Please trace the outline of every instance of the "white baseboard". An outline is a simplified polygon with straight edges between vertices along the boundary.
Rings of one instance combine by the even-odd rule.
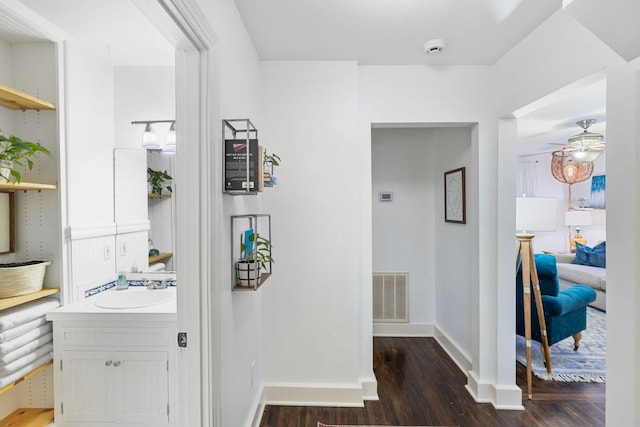
[[[362,400],[376,401],[380,399],[377,393],[377,381],[375,377],[371,378],[360,378],[360,381],[362,389]]]
[[[499,410],[524,410],[524,406],[522,404],[522,389],[516,385],[511,386],[500,386],[496,387],[495,395],[496,395],[495,403],[493,403],[494,407]]]
[[[484,382],[478,379],[474,371],[467,371],[467,382],[466,389],[477,403],[491,403],[497,410],[524,410],[522,403],[522,391],[517,385],[507,386],[496,386],[495,384]]]
[[[328,384],[269,384],[264,386],[263,393],[264,403],[268,405],[299,406],[319,406],[342,407],[363,407],[363,387],[359,384],[338,384],[334,385]]]
[[[471,357],[465,352],[461,348],[453,339],[436,326],[434,328],[434,336],[442,347],[465,375],[466,373],[472,369],[472,364]]]
[[[264,394],[264,387],[261,393],[259,393],[257,398],[252,407],[256,408],[253,412],[253,416],[251,420],[247,424],[248,427],[258,427],[260,426],[265,407]]]

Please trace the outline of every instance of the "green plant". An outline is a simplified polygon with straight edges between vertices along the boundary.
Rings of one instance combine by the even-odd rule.
[[[261,267],[266,269],[266,262],[273,263],[274,261],[271,255],[272,244],[270,240],[265,238],[258,234],[250,233],[248,237],[248,240],[253,243],[251,250],[248,250],[248,245],[243,242],[241,245],[241,261],[248,262],[252,262],[256,261],[260,262]]]
[[[162,194],[163,186],[168,190],[166,191],[172,192],[172,187],[169,185],[164,186],[165,181],[173,179],[167,172],[166,170],[163,171],[155,170],[151,168],[147,168],[148,181],[151,185],[153,194]]]
[[[266,150],[265,148],[263,159],[263,165],[266,169],[269,165],[278,166],[280,165],[281,159],[277,154],[268,154]]]
[[[17,182],[21,182],[21,174],[12,167],[15,165],[23,166],[22,159],[26,160],[28,169],[32,171],[33,165],[32,157],[36,157],[38,153],[43,153],[51,157],[51,153],[48,149],[41,145],[33,142],[25,141],[18,137],[13,135],[6,137],[0,128],[0,159],[11,163],[8,167],[10,171],[10,176],[13,176]],[[9,176],[2,176],[9,181]]]

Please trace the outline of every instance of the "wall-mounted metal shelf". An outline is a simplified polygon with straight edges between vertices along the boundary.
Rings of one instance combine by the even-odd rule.
[[[273,270],[271,258],[272,254],[271,235],[271,214],[246,214],[244,215],[235,215],[231,216],[231,250],[232,274],[233,279],[232,290],[236,291],[247,290],[257,290],[266,280],[272,274]],[[250,233],[253,233],[255,237],[253,243],[253,256],[255,259],[255,251],[260,250],[267,259],[263,263],[257,262],[248,263],[243,261],[243,243],[246,242]],[[268,245],[263,244],[266,239]]]
[[[223,120],[224,168],[224,193],[232,195],[254,195],[262,189],[262,161],[258,144],[258,131],[249,119],[229,119]]]

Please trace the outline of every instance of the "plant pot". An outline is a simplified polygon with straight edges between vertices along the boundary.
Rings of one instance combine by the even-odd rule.
[[[9,160],[0,160],[0,182],[7,182],[10,180],[11,174],[11,170],[13,167],[13,162]]]
[[[242,286],[246,286],[257,287],[260,279],[260,263],[256,261],[243,261],[245,260],[236,262],[235,268],[236,272],[236,281],[238,285]]]

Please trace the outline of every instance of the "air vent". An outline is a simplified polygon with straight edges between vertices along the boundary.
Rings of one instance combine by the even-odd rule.
[[[402,322],[406,323],[409,321],[408,316],[408,273],[373,273],[373,322],[383,323]]]

